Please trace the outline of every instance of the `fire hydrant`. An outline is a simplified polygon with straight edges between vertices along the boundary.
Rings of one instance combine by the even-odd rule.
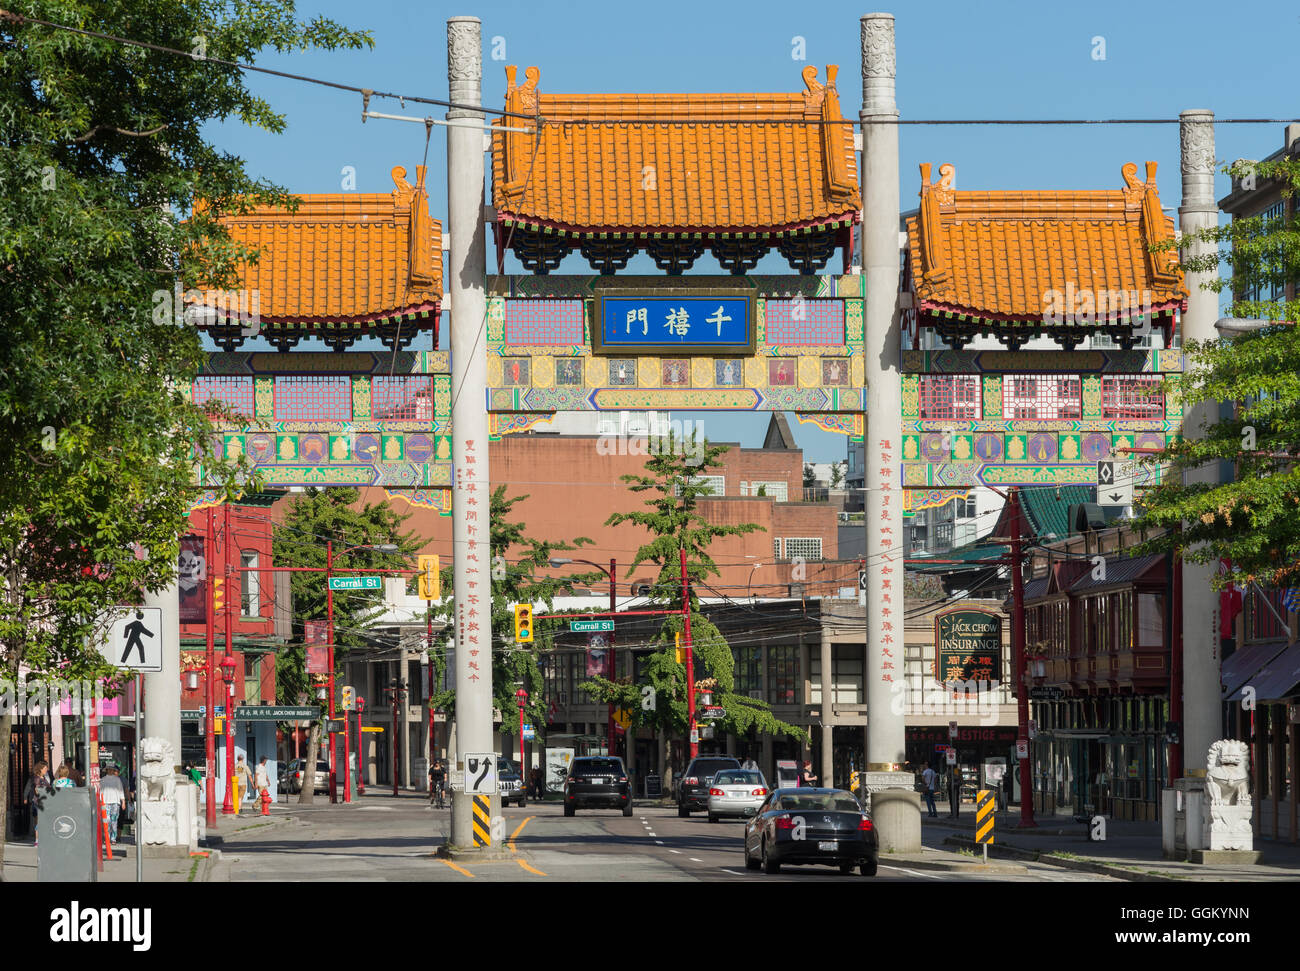
[[[261,794],[261,804],[262,806],[261,815],[266,816],[270,816],[271,796],[268,788],[263,788]]]

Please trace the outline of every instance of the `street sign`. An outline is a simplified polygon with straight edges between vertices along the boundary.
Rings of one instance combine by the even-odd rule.
[[[863,570],[858,572],[858,584],[859,590],[865,591],[867,588],[867,571]]]
[[[708,706],[700,709],[700,718],[707,720],[714,720],[723,718],[727,715],[725,708],[720,706]]]
[[[569,623],[569,628],[571,632],[611,632],[615,630],[614,620],[611,619],[607,620],[571,620]]]
[[[954,720],[948,723],[950,739],[957,739],[959,732],[958,722]]]
[[[690,742],[693,744],[697,744],[699,740],[699,732],[698,728],[692,727],[690,734]]]
[[[100,624],[107,632],[107,637],[99,642],[99,649],[108,661],[117,667],[138,672],[158,673],[162,671],[163,654],[162,637],[162,608],[127,607],[110,609],[99,616]]]
[[[631,720],[630,713],[622,709],[615,709],[612,716],[616,724],[626,730],[630,727]]]
[[[1057,701],[1064,699],[1064,690],[1058,687],[1036,686],[1031,686],[1029,695],[1032,700]]]
[[[1134,487],[1137,471],[1135,464],[1130,462],[1101,461],[1097,463],[1098,477],[1097,502],[1102,505],[1115,505],[1124,506],[1133,504],[1134,494]]]
[[[536,737],[536,733],[533,724],[525,723],[523,727],[523,739],[526,741],[534,741]]]
[[[330,577],[329,582],[329,588],[334,591],[375,590],[382,590],[382,582],[379,576],[357,576],[355,577]]]
[[[1037,732],[1037,721],[1032,719],[1027,721],[1027,733],[1030,740],[1036,738]]]
[[[1016,751],[1017,759],[1023,760],[1029,758],[1029,744],[1027,739],[1018,739],[1016,743]]]
[[[362,726],[361,731],[365,733],[382,733],[385,729],[381,726]]]
[[[482,754],[467,754],[465,758],[464,779],[464,792],[474,795],[490,795],[498,791],[496,768],[497,756],[492,752]]]
[[[975,843],[980,844],[990,844],[994,842],[994,830],[996,799],[995,790],[983,789],[976,793],[976,828]],[[984,854],[987,860],[987,849]]]
[[[241,705],[236,708],[233,717],[240,721],[279,721],[314,720],[320,716],[320,707],[310,706]],[[224,714],[224,708],[218,706],[215,710],[220,714]]]
[[[955,766],[957,762],[957,751],[950,747],[946,752],[946,764],[949,766]]]

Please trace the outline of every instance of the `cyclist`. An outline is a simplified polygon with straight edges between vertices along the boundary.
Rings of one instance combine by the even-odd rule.
[[[444,798],[446,773],[440,758],[435,760],[429,771],[430,783],[430,805],[435,805],[439,809],[444,808]]]

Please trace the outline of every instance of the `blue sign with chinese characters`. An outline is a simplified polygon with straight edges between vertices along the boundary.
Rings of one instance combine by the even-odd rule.
[[[746,295],[678,295],[674,296],[601,296],[599,303],[600,328],[596,350],[610,352],[684,353],[753,352],[752,298]]]

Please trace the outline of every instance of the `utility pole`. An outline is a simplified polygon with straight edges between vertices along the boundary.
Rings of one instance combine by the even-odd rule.
[[[1011,514],[1010,535],[1011,574],[1013,603],[1012,632],[1013,664],[1016,691],[1018,728],[1017,733],[1017,748],[1027,744],[1029,707],[1027,675],[1027,661],[1025,653],[1025,625],[1021,520],[1022,515],[1018,488],[1011,487],[1008,496]],[[1021,790],[1021,821],[1018,828],[1038,828],[1034,819],[1031,759],[1017,757]]]
[[[217,574],[215,569],[216,555],[215,515],[210,505],[206,511],[206,530],[205,569],[207,592],[207,603],[205,631],[205,673],[206,677],[204,726],[205,730],[205,821],[207,829],[214,829],[216,825],[215,778],[216,760],[214,729],[216,693],[215,628],[216,618],[215,593]]]
[[[234,714],[234,673],[235,661],[233,655],[233,602],[241,594],[238,586],[232,587],[231,581],[234,574],[231,561],[231,552],[233,541],[230,517],[230,505],[227,501],[223,506],[224,541],[223,546],[223,563],[225,599],[224,607],[225,623],[225,653],[222,664],[227,691],[224,725],[226,737],[226,789],[222,812],[228,815],[234,812],[233,794],[235,759],[233,736]]]
[[[686,562],[685,547],[679,548],[682,583],[684,630],[684,647],[686,654],[687,683],[688,732],[689,754],[691,760],[698,755],[698,744],[696,732],[696,700],[691,627],[691,614],[690,593]]]
[[[616,560],[611,557],[609,572],[610,583],[609,594],[609,608],[611,615],[616,612]],[[610,680],[617,680],[617,665],[616,632],[610,631],[609,638]],[[609,744],[608,755],[615,755],[615,739],[616,735],[614,715],[615,709],[612,702],[608,707],[608,725],[607,729]],[[525,771],[521,760],[521,775]]]
[[[335,676],[333,594],[331,580],[333,569],[333,559],[332,540],[327,540],[327,561],[326,566],[328,677],[328,718],[331,722],[335,716]],[[332,731],[328,731],[329,777],[330,803],[337,803],[336,734]]]

